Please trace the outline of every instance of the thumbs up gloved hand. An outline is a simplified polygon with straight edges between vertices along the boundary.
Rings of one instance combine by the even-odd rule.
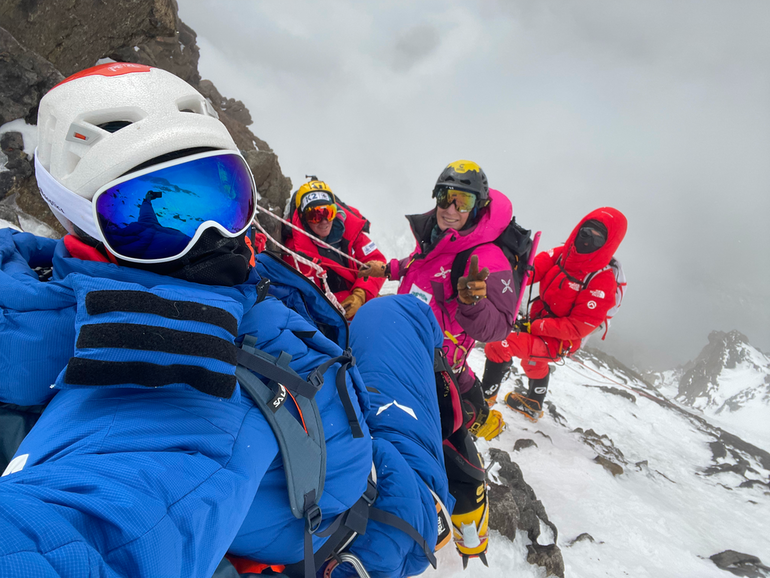
[[[486,280],[489,275],[489,271],[487,267],[479,271],[478,264],[478,256],[475,255],[471,257],[469,272],[467,276],[460,277],[457,288],[458,292],[458,300],[462,303],[468,305],[474,304],[486,296],[487,292]]]
[[[379,261],[370,261],[361,266],[357,275],[358,278],[368,279],[368,277],[379,278],[390,278],[390,265]]]

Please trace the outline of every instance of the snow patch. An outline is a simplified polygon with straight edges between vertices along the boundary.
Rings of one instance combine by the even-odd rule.
[[[24,144],[24,153],[31,157],[32,157],[37,146],[37,129],[36,125],[28,125],[24,119],[15,119],[0,126],[0,135],[9,132],[19,132],[22,136]]]

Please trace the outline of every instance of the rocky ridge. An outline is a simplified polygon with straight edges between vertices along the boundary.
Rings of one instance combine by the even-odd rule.
[[[41,230],[40,223],[44,223],[53,237],[65,232],[40,197],[35,181],[32,159],[22,133],[12,128],[2,129],[7,123],[20,119],[28,125],[35,125],[39,100],[53,86],[71,74],[105,60],[127,61],[159,67],[179,76],[198,89],[210,102],[242,151],[253,172],[261,198],[260,205],[276,210],[282,209],[291,191],[291,180],[282,174],[277,155],[247,127],[253,123],[250,113],[241,101],[222,96],[211,81],[202,79],[198,71],[199,52],[194,31],[180,20],[176,0],[115,0],[111,2],[84,3],[71,0],[48,0],[44,1],[11,0],[0,3],[0,151],[0,218],[22,229]],[[274,234],[279,230],[279,224],[272,219],[263,223]]]

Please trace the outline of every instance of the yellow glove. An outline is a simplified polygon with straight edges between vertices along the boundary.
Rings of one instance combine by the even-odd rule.
[[[345,311],[345,316],[348,320],[352,319],[357,311],[366,301],[366,295],[363,289],[359,288],[355,288],[345,300],[341,304]]]
[[[478,266],[478,256],[474,254],[471,258],[469,271],[467,276],[460,277],[457,288],[458,292],[457,300],[464,304],[469,305],[474,304],[486,296],[487,292],[486,278],[490,275],[487,267],[479,271]]]
[[[366,280],[368,277],[379,278],[390,278],[390,273],[388,264],[378,261],[369,261],[360,267],[357,276]]]

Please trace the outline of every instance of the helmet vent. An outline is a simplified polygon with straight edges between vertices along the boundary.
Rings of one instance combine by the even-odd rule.
[[[131,121],[117,120],[115,121],[111,121],[97,125],[100,128],[110,133],[114,133],[123,128],[131,124]]]
[[[177,107],[180,112],[185,113],[191,113],[196,114],[205,115],[204,106],[201,97],[188,97],[177,102]]]

